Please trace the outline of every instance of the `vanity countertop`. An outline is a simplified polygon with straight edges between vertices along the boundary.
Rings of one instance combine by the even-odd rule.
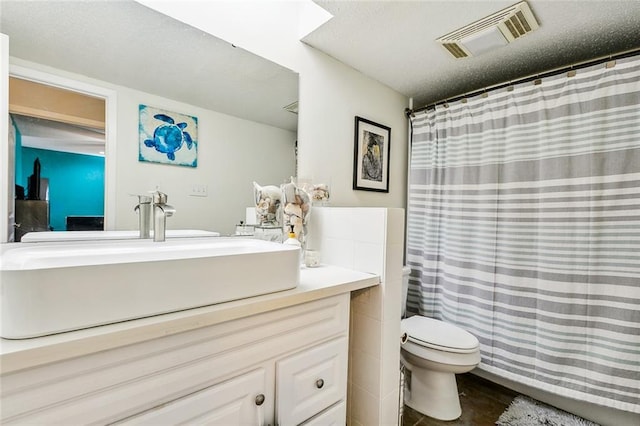
[[[300,283],[296,288],[260,296],[134,320],[36,338],[18,340],[0,339],[0,374],[7,374],[12,372],[110,349],[179,333],[265,312],[378,285],[380,280],[379,276],[329,265],[322,265],[315,268],[302,268],[300,272]]]

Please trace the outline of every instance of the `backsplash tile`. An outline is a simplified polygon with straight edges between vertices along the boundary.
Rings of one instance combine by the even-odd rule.
[[[354,259],[355,249],[355,245],[354,241],[346,239],[328,238],[323,238],[319,248],[321,259],[321,263],[334,265],[352,269],[356,269]]]
[[[368,208],[364,209],[360,209],[354,214],[353,231],[353,237],[356,241],[379,244],[384,244],[385,240],[386,224],[386,209],[380,208]]]
[[[313,221],[313,215],[315,214],[324,216],[322,224],[322,235],[326,238],[336,238],[353,240],[354,238],[353,230],[354,224],[355,209],[351,208],[342,208],[322,207],[320,208],[312,209],[310,221]]]
[[[375,243],[363,242],[356,240],[354,243],[354,249],[353,260],[354,258],[353,268],[360,271],[367,272],[382,276],[384,271],[384,245],[380,243]]]

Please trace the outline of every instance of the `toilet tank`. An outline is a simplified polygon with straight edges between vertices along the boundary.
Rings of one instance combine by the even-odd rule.
[[[407,298],[408,292],[409,276],[411,272],[411,268],[408,266],[404,266],[402,271],[403,275],[402,280],[402,286],[401,309],[401,317],[404,318],[406,309]]]

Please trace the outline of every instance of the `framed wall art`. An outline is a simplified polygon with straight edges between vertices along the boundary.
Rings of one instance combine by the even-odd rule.
[[[142,161],[191,167],[197,167],[198,123],[197,117],[167,111],[144,105],[139,105],[139,161]]]
[[[362,190],[384,192],[389,192],[389,181],[390,139],[391,129],[387,127],[361,117],[355,116],[355,125],[354,160],[353,183],[353,190]]]

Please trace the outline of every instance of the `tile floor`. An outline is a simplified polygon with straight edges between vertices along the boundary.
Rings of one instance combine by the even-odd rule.
[[[462,410],[462,416],[454,421],[441,421],[424,416],[405,405],[403,419],[403,426],[492,426],[518,393],[488,381],[470,373],[456,375]]]

